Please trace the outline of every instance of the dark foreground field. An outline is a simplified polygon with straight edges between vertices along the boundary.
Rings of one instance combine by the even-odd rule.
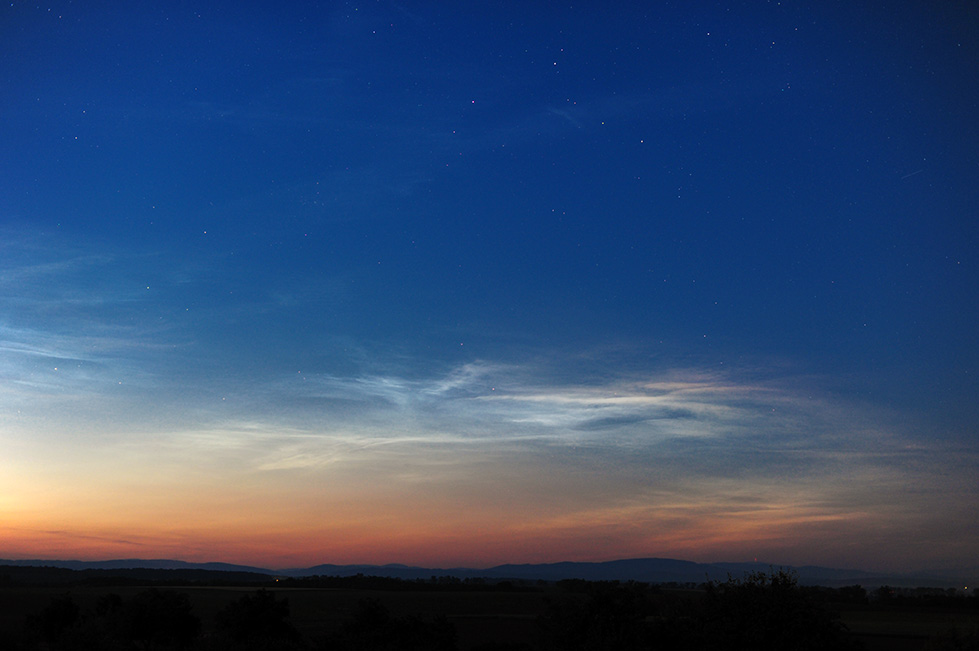
[[[333,650],[410,649],[503,651],[577,649],[861,649],[977,649],[978,599],[934,592],[898,594],[884,589],[869,595],[857,587],[836,590],[798,587],[790,575],[774,573],[703,586],[654,586],[632,583],[565,581],[554,584],[480,584],[472,582],[414,582],[365,578],[292,580],[264,585],[7,585],[0,587],[0,649],[192,649]]]

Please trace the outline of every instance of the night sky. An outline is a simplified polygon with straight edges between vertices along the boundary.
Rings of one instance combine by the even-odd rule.
[[[398,2],[13,2],[0,7],[0,558],[175,558],[281,567],[331,563],[403,563],[443,567],[657,556],[702,561],[758,561],[888,570],[962,567],[979,558],[979,214],[979,11],[957,2],[402,3]]]

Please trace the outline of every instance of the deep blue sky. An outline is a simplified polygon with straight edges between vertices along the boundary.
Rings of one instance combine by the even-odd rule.
[[[817,535],[827,521],[870,521],[904,539],[924,529],[974,541],[979,367],[976,249],[979,190],[979,16],[964,3],[548,3],[381,3],[12,3],[0,9],[0,396],[9,477],[30,477],[59,454],[81,476],[99,473],[124,450],[135,469],[161,464],[160,442],[174,440],[174,468],[221,456],[200,441],[222,441],[226,461],[201,473],[231,492],[269,469],[306,473],[273,480],[274,503],[315,501],[295,486],[321,480],[339,464],[386,487],[379,495],[350,489],[363,512],[411,493],[414,479],[392,479],[388,464],[413,468],[459,500],[438,508],[455,525],[398,547],[398,527],[359,530],[364,540],[391,535],[368,560],[523,560],[655,555],[735,560],[760,550],[777,560],[898,565],[930,549],[937,565],[960,563],[976,552],[974,542],[937,549],[927,536],[887,556],[838,549],[843,538],[870,547],[881,542],[848,529]],[[33,514],[14,537],[56,553],[98,536],[114,541],[143,526],[121,506],[111,524],[47,512],[30,489],[9,478],[0,512]],[[683,495],[693,523],[729,517],[732,490],[753,505],[796,491],[813,502],[769,509],[766,523],[785,523],[787,533],[751,547],[753,533],[722,527],[717,539],[660,513],[664,494]],[[471,537],[484,517],[517,524],[542,517],[505,501],[480,502],[478,483],[519,485],[512,500],[573,524],[527,533],[527,544],[511,552]],[[277,525],[249,551],[227,548],[189,524],[185,533],[153,552],[227,560],[287,559],[277,548],[296,535]],[[167,489],[136,478],[90,489],[92,504],[124,489],[146,497]],[[650,481],[664,468],[699,481],[700,493]],[[633,521],[690,532],[682,541],[657,539]],[[468,461],[483,458],[466,481],[433,471]],[[327,562],[346,553],[325,545],[307,548],[309,560]],[[296,517],[334,517],[333,506],[315,503]],[[45,495],[67,491],[51,469]],[[443,554],[449,538],[478,551]],[[382,440],[398,460],[366,453]],[[519,483],[536,475],[563,478],[531,487]],[[243,431],[261,438],[241,457]],[[352,435],[358,455],[335,456]],[[580,450],[589,457],[561,460],[558,450]],[[610,522],[613,533],[593,533],[596,521]],[[824,535],[815,550],[798,541]]]

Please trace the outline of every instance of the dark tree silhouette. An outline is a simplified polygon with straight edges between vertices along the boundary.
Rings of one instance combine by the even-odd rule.
[[[726,582],[708,584],[699,636],[702,647],[711,649],[792,651],[846,649],[852,648],[852,642],[846,638],[843,625],[811,597],[810,593],[800,588],[794,574],[780,569],[768,574],[761,572],[748,574],[742,579],[729,578]]]
[[[82,613],[70,596],[56,599],[28,622],[28,641],[22,648],[40,648],[61,651],[81,651],[118,650],[177,651],[189,648],[199,639],[200,621],[192,612],[192,607],[186,594],[165,590],[151,589],[137,594],[127,601],[114,594],[101,597],[91,612]],[[35,640],[33,646],[29,642],[31,637]]]
[[[287,598],[277,599],[273,593],[262,589],[250,594],[246,594],[218,613],[216,619],[219,631],[218,638],[215,644],[218,648],[251,649],[287,649],[300,648],[301,636],[288,620],[290,611]]]
[[[80,616],[80,610],[69,593],[64,596],[54,599],[35,617],[27,625],[32,629],[49,645],[54,646],[59,645],[73,627],[78,623]]]
[[[418,616],[394,617],[377,599],[360,600],[351,618],[345,621],[338,632],[322,640],[319,648],[326,651],[453,651],[457,648],[455,628],[445,617],[438,617],[429,622]]]
[[[150,589],[136,595],[121,607],[122,627],[125,638],[133,640],[143,648],[186,648],[198,637],[201,627],[200,620],[192,614],[192,606],[186,594],[166,590]]]
[[[541,634],[540,648],[546,651],[621,651],[675,649],[686,651],[767,650],[792,651],[853,649],[841,623],[816,599],[817,593],[798,586],[794,575],[779,569],[770,573],[753,573],[742,578],[710,583],[700,597],[673,598],[642,584],[606,582],[564,583],[572,593],[551,602],[547,612],[539,618]]]
[[[561,651],[627,651],[651,648],[650,630],[645,620],[651,613],[647,585],[630,583],[621,585],[616,582],[582,582],[581,586],[586,592],[584,599],[571,596],[550,602],[547,612],[539,619],[542,634],[541,647],[548,650]],[[567,587],[573,590],[574,584],[568,583]]]

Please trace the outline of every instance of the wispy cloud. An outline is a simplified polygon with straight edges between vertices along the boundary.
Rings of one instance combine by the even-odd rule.
[[[612,536],[638,546],[694,546],[706,540],[779,545],[788,541],[832,536],[830,523],[869,537],[926,526],[960,535],[941,523],[968,520],[946,498],[947,483],[955,480],[958,499],[978,497],[966,480],[977,460],[974,448],[950,448],[918,433],[905,414],[861,404],[824,388],[821,379],[794,375],[789,367],[761,363],[722,371],[677,363],[623,364],[630,351],[539,351],[520,361],[473,360],[453,365],[414,358],[397,349],[328,333],[315,340],[338,371],[284,370],[282,363],[235,373],[220,366],[238,362],[218,340],[213,351],[200,346],[167,315],[176,303],[134,283],[132,275],[151,275],[173,295],[213,271],[201,256],[164,270],[152,255],[95,250],[80,243],[54,248],[35,238],[4,246],[9,254],[0,265],[0,405],[8,416],[0,435],[17,454],[1,462],[10,477],[35,477],[66,502],[80,503],[79,484],[88,496],[118,494],[116,531],[146,503],[203,527],[208,518],[235,523],[260,502],[269,523],[342,514],[349,522],[402,521],[412,513],[442,513],[460,537],[477,521],[494,521],[501,531],[539,541],[575,537],[598,542]],[[197,332],[220,331],[270,311],[295,309],[274,295],[277,285],[235,304],[194,306]],[[8,486],[7,507],[18,514],[47,513],[58,500],[36,498],[16,482]],[[195,496],[196,511],[166,495]],[[44,458],[48,473],[38,474],[33,458]],[[48,537],[84,540],[68,530]],[[126,545],[129,538],[107,534],[104,539]]]
[[[519,542],[533,559],[532,545],[576,539],[580,555],[669,552],[716,555],[719,550],[798,549],[816,544],[832,546],[841,529],[862,540],[959,518],[945,500],[942,468],[965,473],[975,462],[975,451],[946,449],[910,437],[898,418],[823,394],[800,380],[773,375],[763,380],[754,368],[749,379],[695,369],[662,369],[638,380],[635,375],[584,385],[555,380],[535,365],[476,361],[425,375],[382,373],[341,376],[314,373],[228,386],[233,403],[228,409],[196,409],[193,425],[174,427],[162,422],[147,431],[75,447],[69,473],[100,476],[100,482],[128,486],[125,513],[134,510],[141,494],[154,503],[170,493],[169,503],[158,508],[178,514],[187,509],[171,496],[195,496],[192,523],[203,523],[209,517],[234,523],[264,504],[261,517],[272,528],[292,519],[342,518],[367,536],[373,527],[419,527],[420,514],[439,513],[446,535],[463,536],[478,521]],[[615,552],[600,541],[617,540]]]
[[[417,461],[464,448],[471,458],[503,451],[533,455],[562,448],[588,450],[589,455],[624,461],[623,468],[667,462],[695,474],[719,473],[732,477],[820,473],[831,463],[868,464],[908,454],[909,439],[881,413],[870,413],[856,405],[834,404],[829,397],[815,398],[812,390],[780,389],[777,382],[742,382],[733,377],[709,377],[700,372],[670,370],[666,379],[612,381],[605,385],[578,386],[549,382],[528,366],[473,361],[433,376],[367,375],[344,377],[304,372],[263,385],[242,386],[234,404],[251,414],[252,424],[246,427],[233,423],[197,433],[199,445],[251,450],[255,468],[310,467],[356,459],[358,463],[380,455]]]

